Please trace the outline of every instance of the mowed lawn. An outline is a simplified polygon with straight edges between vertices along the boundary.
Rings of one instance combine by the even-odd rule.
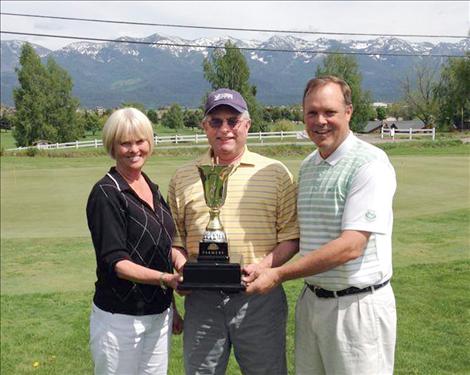
[[[95,260],[86,224],[85,205],[90,188],[107,170],[112,163],[106,156],[78,158],[1,157],[1,374],[92,374],[92,365],[88,347],[88,317],[93,289]],[[470,374],[470,299],[467,294],[470,281],[470,159],[468,150],[449,148],[448,152],[413,152],[409,155],[390,156],[398,177],[398,188],[395,201],[394,252],[394,277],[392,283],[396,294],[399,321],[396,360],[396,374]],[[177,167],[190,160],[189,158],[154,156],[147,164],[145,170],[166,195],[169,178]],[[290,373],[294,374],[293,361],[293,313],[297,295],[302,286],[301,280],[285,283],[289,299],[288,356]],[[183,374],[182,362],[181,337],[173,337],[170,374]],[[281,158],[296,176],[302,156]],[[240,374],[232,358],[227,374]]]

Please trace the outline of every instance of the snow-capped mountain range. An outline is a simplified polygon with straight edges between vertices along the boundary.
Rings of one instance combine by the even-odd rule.
[[[115,42],[96,43],[90,42],[76,42],[54,51],[32,44],[36,51],[44,60],[50,55],[73,76],[74,92],[84,107],[114,107],[123,102],[140,102],[151,108],[176,103],[191,107],[199,106],[203,96],[210,88],[203,75],[202,63],[204,58],[210,56],[212,49],[207,46],[223,46],[228,39],[241,48],[250,68],[250,80],[257,88],[257,99],[266,105],[296,104],[300,102],[303,89],[307,80],[314,76],[317,66],[321,64],[328,51],[352,54],[362,53],[368,55],[355,55],[363,78],[363,87],[371,92],[374,101],[390,102],[400,99],[400,82],[407,74],[412,75],[414,65],[430,60],[434,64],[441,64],[446,61],[447,57],[393,56],[416,54],[462,55],[470,49],[470,39],[465,39],[452,43],[409,42],[400,38],[382,37],[365,41],[320,38],[313,41],[309,41],[290,35],[274,36],[265,41],[245,41],[231,37],[209,38],[187,40],[177,37],[154,34],[144,38],[121,37]],[[17,85],[16,70],[23,41],[1,41],[1,88],[2,104],[13,105],[12,90]],[[135,43],[121,43],[126,41]]]

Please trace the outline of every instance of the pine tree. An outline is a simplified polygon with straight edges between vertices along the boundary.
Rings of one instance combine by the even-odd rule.
[[[220,88],[228,88],[239,92],[244,98],[247,103],[252,123],[250,131],[259,131],[264,129],[264,124],[262,120],[262,110],[256,99],[256,87],[249,84],[249,80],[250,72],[245,58],[238,48],[232,42],[228,41],[224,44],[224,48],[216,49],[210,58],[206,58],[203,64],[204,76],[211,85],[212,89],[216,90]]]
[[[16,70],[20,87],[13,90],[13,94],[16,110],[14,135],[17,146],[27,146],[32,144],[35,140],[46,139],[55,139],[56,133],[52,127],[47,125],[46,116],[44,109],[47,103],[46,93],[44,89],[48,84],[47,73],[45,68],[41,63],[40,59],[30,44],[26,43],[22,48],[19,62],[22,68]]]
[[[25,43],[22,48],[20,58],[20,68],[16,69],[20,86],[12,91],[16,108],[14,137],[18,146],[29,146],[35,141],[43,139],[52,142],[63,142],[75,140],[83,134],[83,129],[77,126],[76,113],[78,106],[78,101],[71,96],[72,82],[67,72],[59,66],[50,58],[45,67],[41,62],[40,58],[29,43]]]
[[[334,75],[346,81],[351,88],[352,93],[353,115],[350,124],[350,128],[355,132],[363,130],[366,125],[370,115],[370,110],[371,104],[370,93],[362,90],[361,85],[362,81],[362,77],[359,72],[358,65],[354,56],[339,55],[329,55],[324,61],[322,66],[317,67],[316,76]]]
[[[46,65],[49,82],[49,87],[46,118],[47,118],[47,123],[57,130],[57,135],[56,142],[65,142],[75,140],[84,135],[84,129],[79,127],[76,118],[76,113],[78,106],[78,100],[72,97],[71,93],[73,85],[72,81],[68,73],[63,69],[51,58],[49,58]]]

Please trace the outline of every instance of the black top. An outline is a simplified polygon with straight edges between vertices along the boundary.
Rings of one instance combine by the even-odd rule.
[[[158,186],[151,182],[147,176],[143,174],[153,194],[154,210],[138,196],[121,175],[113,167],[103,178],[94,185],[89,197],[86,210],[88,223],[96,254],[97,266],[96,272],[97,276],[93,301],[100,309],[110,312],[132,315],[144,315],[161,313],[170,306],[172,298],[172,289],[165,290],[156,285],[141,284],[118,278],[115,269],[115,265],[118,261],[126,259],[143,266],[172,274],[171,247],[175,229],[173,220],[168,206],[159,192]]]

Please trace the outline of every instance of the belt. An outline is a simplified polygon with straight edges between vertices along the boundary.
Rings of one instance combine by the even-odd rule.
[[[389,283],[389,279],[383,283],[363,288],[352,287],[345,289],[337,291],[331,291],[320,288],[306,283],[306,286],[320,298],[333,298],[362,293],[374,291],[381,288]]]

